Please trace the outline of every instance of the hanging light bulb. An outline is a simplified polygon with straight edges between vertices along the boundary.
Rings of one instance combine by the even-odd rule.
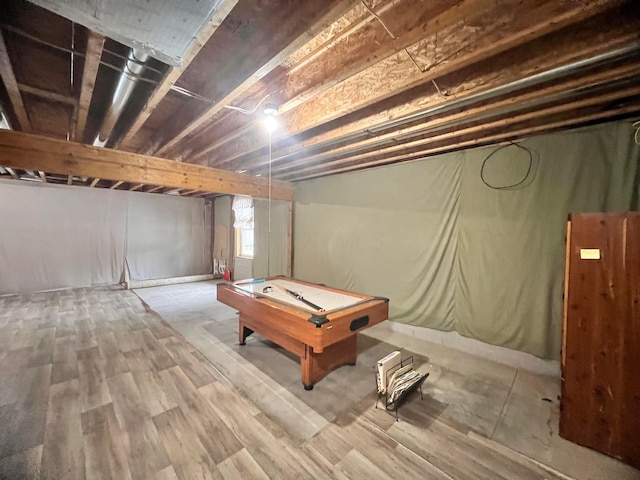
[[[272,133],[277,129],[278,125],[276,118],[275,118],[278,112],[278,106],[273,103],[267,103],[265,106],[263,113],[264,113],[264,123],[265,127],[268,131]]]
[[[266,116],[263,121],[265,127],[268,131],[272,133],[273,132],[277,129],[278,125],[278,123],[275,117],[271,116]]]
[[[264,114],[267,116],[276,116],[278,113],[278,106],[274,103],[267,103],[265,106],[264,110]]]

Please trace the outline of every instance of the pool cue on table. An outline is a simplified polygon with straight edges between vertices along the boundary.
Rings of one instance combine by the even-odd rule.
[[[307,300],[301,295],[293,291],[281,286],[274,283],[273,284],[273,285],[288,294],[292,296],[298,300],[304,303],[310,307],[316,310],[321,312],[325,310],[325,309]]]

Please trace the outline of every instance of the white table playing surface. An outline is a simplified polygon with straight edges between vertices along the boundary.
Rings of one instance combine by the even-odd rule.
[[[238,282],[233,285],[239,289],[273,299],[279,302],[285,303],[310,311],[315,312],[317,311],[279,288],[279,286],[300,294],[303,298],[327,311],[348,307],[363,301],[363,297],[344,294],[329,290],[323,288],[282,279],[275,280],[256,280],[249,282]],[[265,287],[271,287],[271,291],[267,293],[264,292]]]

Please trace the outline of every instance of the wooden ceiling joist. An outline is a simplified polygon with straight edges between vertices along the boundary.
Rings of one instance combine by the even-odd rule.
[[[306,166],[322,163],[323,159],[356,155],[360,152],[379,149],[386,144],[396,144],[409,141],[404,139],[415,138],[419,135],[432,136],[439,130],[447,127],[454,128],[462,121],[471,122],[481,117],[487,119],[505,112],[511,113],[525,108],[533,103],[551,99],[568,91],[579,91],[587,87],[593,87],[603,83],[628,77],[640,79],[640,63],[629,65],[624,65],[582,76],[578,78],[530,91],[523,94],[476,106],[470,106],[453,113],[411,126],[354,141],[345,146],[334,148],[318,154],[300,152],[282,157],[276,157],[272,159],[272,173],[277,176],[279,172]],[[253,174],[264,172],[268,163],[268,159],[264,159],[255,169],[245,163],[248,171]],[[597,97],[600,101],[605,97]]]
[[[105,40],[105,37],[90,30],[88,37],[82,77],[78,107],[78,116],[75,128],[74,138],[83,141],[89,109],[93,95],[97,75],[99,68]]]
[[[284,26],[280,25],[278,33],[282,38],[291,37],[287,45],[283,46],[235,87],[217,98],[213,98],[214,104],[194,119],[184,121],[184,114],[179,113],[174,116],[174,125],[170,125],[166,128],[173,131],[161,131],[157,133],[151,143],[151,148],[144,153],[151,153],[163,154],[187,136],[205,125],[226,106],[230,105],[249,90],[254,84],[279,65],[314,35],[318,33],[337,19],[355,4],[356,0],[327,0],[321,3],[317,0],[313,2],[307,1],[295,8],[298,21],[285,26],[291,30],[284,32]],[[211,91],[218,92],[218,78],[210,84],[204,87],[203,92]],[[300,32],[300,26],[306,24],[304,31]],[[263,47],[259,43],[256,48]],[[274,30],[279,27],[274,25]]]
[[[507,140],[519,139],[553,131],[574,124],[584,125],[608,116],[614,117],[628,114],[637,110],[640,106],[640,96],[624,105],[605,112],[600,111],[589,112],[587,107],[597,105],[597,101],[585,100],[569,105],[550,108],[545,112],[539,111],[512,119],[504,119],[488,124],[450,132],[411,143],[382,150],[373,154],[336,160],[331,162],[332,172],[344,173],[365,168],[421,159],[431,155],[491,144]],[[299,181],[323,176],[322,170],[328,166],[326,165],[301,168],[282,177],[290,181]],[[573,113],[562,120],[553,120],[553,114],[562,113],[563,110]],[[640,93],[639,86],[634,93]],[[613,101],[618,96],[611,96]],[[457,138],[452,143],[451,138]]]
[[[315,0],[246,2],[221,0],[214,17],[206,20],[177,69],[150,57],[117,117],[105,113],[120,81],[129,47],[78,25],[73,35],[70,20],[24,0],[6,0],[7,14],[0,24],[1,110],[15,131],[37,133],[38,137],[0,136],[0,158],[21,178],[108,188],[116,183],[121,189],[205,198],[236,192],[265,197],[269,194],[268,179],[296,181],[422,158],[426,156],[584,125],[631,118],[640,111],[636,86],[640,80],[640,13],[635,0],[526,0],[499,2],[492,0],[441,0],[433,3],[410,0]],[[106,118],[117,123],[110,141],[117,151],[51,143],[45,137],[92,143],[88,137]],[[261,124],[265,103],[276,103],[280,127],[270,136]],[[272,198],[293,196],[291,184],[272,183]],[[154,153],[163,159],[124,152]],[[141,12],[151,12],[153,5],[143,5]]]
[[[49,100],[60,103],[62,103],[76,107],[78,102],[75,98],[70,96],[27,85],[18,83],[19,90],[24,93],[40,97]]]
[[[604,112],[600,111],[586,114],[579,111],[573,115],[560,120],[556,120],[533,126],[525,126],[516,130],[490,133],[461,140],[454,144],[437,145],[423,149],[411,155],[402,154],[392,157],[386,157],[382,159],[373,159],[367,162],[351,164],[332,170],[330,174],[343,173],[402,162],[418,160],[434,155],[465,149],[498,144],[505,141],[515,141],[541,134],[565,129],[569,126],[581,126],[600,121],[604,118],[612,118],[625,117],[638,111],[640,100],[630,104]],[[326,176],[322,172],[308,173],[297,172],[289,176],[289,181],[301,181]]]
[[[7,91],[12,107],[20,127],[23,132],[32,132],[31,124],[24,105],[23,101],[13,69],[12,64],[6,46],[2,32],[0,30],[0,75]]]
[[[509,57],[494,62],[488,67],[474,69],[474,75],[464,75],[460,83],[451,83],[456,77],[446,79],[452,95],[441,98],[432,90],[386,110],[376,110],[370,115],[363,115],[347,124],[309,138],[274,148],[273,161],[277,163],[307,157],[314,154],[314,148],[323,152],[329,152],[339,147],[341,138],[352,138],[346,148],[357,146],[357,142],[372,143],[387,132],[390,137],[402,134],[402,125],[392,128],[384,126],[392,119],[395,124],[403,118],[413,118],[425,111],[437,112],[444,107],[454,107],[461,102],[467,102],[475,96],[482,98],[484,92],[499,91],[502,86],[516,85],[535,75],[541,75],[539,82],[551,81],[556,71],[569,78],[574,71],[566,65],[583,64],[586,60],[620,48],[638,52],[640,20],[627,24],[615,25],[597,34],[586,31],[578,33],[569,32],[575,44],[569,41],[559,43],[560,35],[547,37],[536,44],[540,47],[528,53],[524,48],[516,59]],[[580,80],[563,82],[558,76],[558,88],[549,87],[546,92],[550,95],[565,91],[570,92],[591,83],[607,82],[640,74],[640,64],[636,56],[628,64],[620,64],[613,55],[608,72],[591,74],[583,73]],[[260,172],[255,168],[268,165],[268,157],[262,153],[252,155],[248,162],[242,156],[234,163],[228,163],[230,170],[240,164],[251,173]],[[444,113],[434,114],[436,120],[429,120],[428,116],[422,122],[425,129],[433,122],[447,122]],[[528,101],[531,97],[512,94],[503,102],[517,104],[520,100]],[[499,107],[501,103],[493,103],[486,108]],[[226,153],[216,151],[223,159]],[[542,89],[537,93],[546,93]]]
[[[470,34],[462,41],[440,45],[433,56],[419,57],[430,50],[428,45],[439,45],[438,38],[456,35],[456,31],[461,26],[453,24],[416,44],[413,54],[402,51],[369,68],[324,92],[283,118],[283,130],[292,133],[304,131],[311,127],[334,119],[346,112],[357,110],[409,89],[499,54],[527,42],[581,21],[611,7],[611,2],[568,3],[556,2],[540,4],[539,0],[527,0],[515,9],[505,9],[498,12],[491,12],[490,30],[480,29]],[[327,98],[342,108],[338,111],[327,108]],[[420,68],[416,68],[415,59],[421,59]],[[324,112],[323,118],[317,119],[317,112]],[[391,77],[385,73],[391,71],[395,74]],[[534,23],[532,19],[541,19]]]
[[[537,0],[526,0],[517,8],[503,9],[498,12],[485,9],[475,12],[473,2],[463,2],[469,9],[468,14],[477,16],[477,22],[488,27],[475,30],[454,42],[440,42],[439,38],[458,38],[467,18],[454,15],[448,10],[442,14],[447,21],[444,26],[436,24],[427,31],[428,36],[412,46],[391,55],[385,50],[382,59],[377,59],[366,68],[356,65],[352,74],[340,82],[320,80],[321,86],[312,87],[309,100],[280,116],[282,135],[294,135],[358,110],[457,70],[477,63],[537,38],[584,20],[612,7],[617,2],[578,4],[547,2],[542,4]],[[240,156],[255,152],[265,145],[265,141],[254,133],[216,150],[216,159],[210,166],[220,167]],[[209,147],[191,156],[195,161],[208,152]],[[308,94],[303,91],[298,94],[304,96]]]
[[[407,22],[413,26],[417,20],[424,20],[422,12],[434,13],[433,2],[416,4],[413,0],[396,0],[377,5],[373,15],[364,3],[356,4],[352,10],[353,23],[334,35],[327,35],[327,39],[298,59],[296,55],[292,55],[296,62],[291,68],[280,73],[276,79],[269,82],[269,91],[282,91],[288,100],[279,107],[279,113],[283,114],[312,96],[312,90],[321,90],[328,83],[335,84],[344,79],[354,72],[359,71],[375,59],[380,60],[386,53],[390,55],[393,51],[388,32],[379,19],[379,15],[395,7],[403,12],[394,16],[394,23]],[[223,122],[226,128],[216,141],[210,142],[202,134],[190,141],[190,146],[195,153],[191,158],[196,163],[202,163],[198,158],[245,133],[251,126],[239,115],[234,118],[225,118]],[[351,57],[347,65],[336,59],[336,51]],[[303,68],[318,60],[322,60],[322,67]],[[352,34],[361,29],[368,31],[354,40]],[[258,96],[262,98],[268,92],[263,88]],[[371,44],[382,46],[372,52]],[[453,3],[459,0],[449,0],[441,3]],[[434,9],[439,12],[443,7],[439,5]],[[365,57],[364,61],[359,62],[359,57]],[[220,132],[221,128],[216,128],[216,133]],[[330,28],[335,30],[335,23]],[[312,85],[305,89],[306,84]],[[315,79],[320,74],[320,80]]]
[[[136,154],[109,149],[104,149],[27,134],[10,131],[0,131],[0,163],[6,167],[45,171],[60,174],[109,179],[118,182],[138,183],[160,185],[167,187],[205,191],[214,193],[243,194],[258,198],[270,198],[289,201],[293,199],[293,185],[286,182],[245,175]]]
[[[128,142],[130,142],[159,104],[165,97],[186,69],[209,39],[215,32],[221,24],[238,2],[238,0],[225,0],[219,4],[219,8],[215,12],[206,25],[202,29],[189,50],[182,58],[182,63],[180,67],[171,67],[135,119],[122,140],[121,143],[126,147]]]

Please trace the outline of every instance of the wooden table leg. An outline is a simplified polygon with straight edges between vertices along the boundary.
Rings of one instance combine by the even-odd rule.
[[[315,353],[312,347],[305,345],[305,349],[304,353],[301,357],[301,366],[302,380],[305,390],[311,390],[315,384],[327,375],[330,371],[339,366],[344,365],[355,365],[357,356],[357,339],[355,334],[346,339],[324,348],[323,353]]]
[[[245,341],[247,337],[251,335],[255,331],[245,326],[241,318],[239,321],[239,345],[245,345],[246,343]]]

